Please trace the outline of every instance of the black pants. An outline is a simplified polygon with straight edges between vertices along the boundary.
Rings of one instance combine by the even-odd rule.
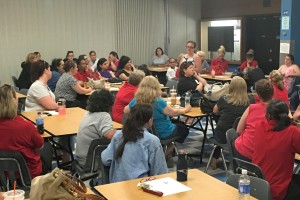
[[[285,200],[296,200],[300,199],[300,175],[296,174],[294,174],[288,188],[287,194],[285,198]]]
[[[165,138],[161,138],[164,139],[169,139],[174,137],[175,136],[180,136],[180,138],[175,141],[179,143],[184,143],[184,141],[188,135],[189,134],[189,130],[184,124],[184,123],[179,122],[175,124],[175,128],[171,135]]]
[[[38,150],[39,155],[40,153],[40,158],[42,162],[42,175],[45,174],[50,173],[48,172],[52,171],[53,150],[51,144],[49,142],[45,142],[42,149]]]

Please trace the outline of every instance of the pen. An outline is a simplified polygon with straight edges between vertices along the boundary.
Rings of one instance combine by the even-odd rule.
[[[154,190],[152,190],[142,187],[142,190],[145,192],[156,195],[160,197],[163,196],[163,192],[158,191]]]

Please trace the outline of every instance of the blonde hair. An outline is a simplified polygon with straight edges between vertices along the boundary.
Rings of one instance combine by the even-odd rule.
[[[205,58],[206,55],[204,51],[197,51],[197,55],[201,57]]]
[[[37,56],[33,53],[29,53],[26,57],[26,61],[24,62],[28,63],[32,63],[36,57]]]
[[[135,95],[136,101],[136,103],[145,103],[152,104],[161,94],[160,84],[156,78],[152,76],[146,76],[141,82],[137,91]]]
[[[276,84],[281,91],[284,89],[284,84],[283,79],[284,79],[280,72],[277,70],[273,70],[269,75],[269,79],[270,79],[272,84]]]
[[[0,87],[0,108],[1,106],[0,113],[0,118],[4,118],[13,119],[17,116],[17,110],[16,97],[16,93],[12,86],[8,85],[4,85]]]
[[[221,54],[225,55],[226,51],[224,46],[222,44],[219,49],[217,51],[218,55],[222,55]]]
[[[247,85],[244,79],[238,76],[235,76],[231,81],[231,82],[229,86],[229,93],[227,96],[227,102],[233,105],[238,105],[236,106],[242,105],[240,106],[245,106],[249,105],[249,98],[247,92]]]

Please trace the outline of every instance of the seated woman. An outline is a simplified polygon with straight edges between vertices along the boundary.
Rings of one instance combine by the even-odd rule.
[[[112,116],[113,120],[119,123],[123,122],[122,121],[125,106],[127,106],[134,97],[135,93],[137,90],[140,83],[145,76],[145,74],[143,71],[139,70],[136,70],[130,74],[129,77],[128,82],[125,82],[116,95],[113,107],[112,108]]]
[[[280,100],[271,100],[266,109],[265,115],[267,119],[257,122],[253,133],[254,142],[253,143],[253,151],[252,162],[259,165],[266,177],[266,179],[270,184],[271,193],[274,200],[289,199],[300,199],[300,193],[299,189],[300,185],[300,175],[296,174],[293,174],[294,161],[296,153],[300,154],[300,129],[292,124],[292,120],[288,117],[289,109],[287,104]]]
[[[59,106],[55,101],[55,96],[46,83],[50,80],[52,73],[50,70],[50,67],[48,63],[42,60],[36,62],[32,63],[31,68],[31,78],[33,83],[30,87],[28,91],[27,96],[25,103],[25,111],[49,110],[56,110],[60,107]]]
[[[248,70],[252,68],[256,68],[258,67],[258,63],[254,58],[254,50],[250,49],[246,54],[246,59],[241,65],[239,68],[239,70],[245,74],[247,74],[247,70]]]
[[[240,120],[237,128],[237,132],[239,135],[234,142],[233,149],[234,153],[240,158],[244,160],[251,161],[253,156],[254,148],[254,137],[255,125],[257,122],[265,120],[265,110],[268,103],[273,97],[274,91],[273,86],[267,79],[263,79],[256,82],[255,86],[257,94],[261,102],[257,104],[251,104],[245,111],[242,116]]]
[[[52,63],[50,67],[50,68],[52,72],[52,76],[50,80],[48,81],[48,85],[52,92],[54,92],[56,87],[57,82],[62,74],[64,73],[64,68],[63,70],[64,65],[64,61],[62,59],[58,58],[59,59],[53,59]]]
[[[88,68],[87,63],[88,59],[86,55],[80,55],[77,60],[78,71],[77,72],[74,76],[78,81],[87,82],[89,81],[89,78],[95,80],[99,80],[100,78],[100,76],[98,72],[97,71],[93,72],[91,67]]]
[[[108,58],[109,64],[109,70],[115,73],[116,72],[118,71],[119,59],[118,55],[115,51],[111,51],[109,54]]]
[[[122,56],[119,62],[118,69],[118,78],[122,79],[124,81],[128,81],[129,75],[131,72],[135,70],[135,68],[133,64],[132,65],[131,60],[130,58],[126,56]]]
[[[76,61],[76,59],[74,57],[74,52],[72,51],[67,51],[67,53],[65,59],[62,61],[67,62],[69,60],[74,61],[72,60]]]
[[[77,138],[76,153],[76,157],[80,165],[83,167],[85,166],[88,150],[92,140],[97,139],[104,137],[110,140],[112,138],[116,131],[113,127],[112,123],[112,119],[109,113],[110,113],[113,103],[113,97],[109,91],[105,90],[95,90],[89,98],[87,104],[87,108],[86,108],[88,112],[84,115],[78,130]]]
[[[109,179],[111,183],[116,182],[129,180],[144,177],[167,173],[167,167],[162,147],[158,138],[154,135],[148,132],[147,129],[152,127],[153,121],[152,115],[153,113],[152,106],[148,104],[136,104],[132,108],[124,125],[122,131],[118,131],[116,132],[107,148],[102,152],[101,156],[103,164],[110,167]]]
[[[138,103],[145,103],[153,105],[153,113],[154,127],[160,139],[169,139],[175,136],[181,137],[176,141],[182,144],[189,133],[189,131],[185,125],[180,124],[176,124],[176,125],[171,122],[170,117],[178,116],[186,113],[191,110],[190,103],[183,108],[174,108],[167,104],[165,100],[160,97],[161,93],[160,84],[156,78],[152,76],[146,76],[141,82],[133,100],[129,104],[129,105],[124,108],[124,113],[128,113],[133,106]],[[169,144],[167,149],[166,156],[167,159],[172,160],[173,144]]]
[[[291,95],[293,91],[292,92],[294,82],[296,76],[300,76],[300,69],[298,65],[294,63],[294,56],[290,54],[287,54],[285,57],[284,64],[279,67],[278,71],[283,75],[284,79],[284,84],[289,96]]]
[[[152,59],[152,65],[163,65],[167,63],[169,59],[167,55],[165,55],[161,47],[158,47],[157,49],[156,47],[155,54]]]
[[[27,164],[30,173],[32,178],[41,175],[42,171],[42,164],[40,156],[37,151],[43,147],[44,141],[40,134],[37,131],[33,123],[30,122],[17,115],[17,105],[18,101],[16,97],[16,93],[12,87],[8,85],[0,86],[0,136],[1,134],[0,146],[2,150],[9,150],[21,152]]]
[[[270,73],[269,77],[269,81],[272,83],[274,91],[273,99],[276,99],[284,101],[288,105],[289,105],[289,101],[287,91],[285,87],[284,86],[283,77],[278,70],[274,70]],[[258,96],[256,94],[255,98],[255,102],[258,103],[260,101]]]
[[[179,95],[181,96],[187,92],[189,91],[193,91],[197,90],[202,91],[204,87],[207,83],[206,80],[199,76],[195,71],[195,70],[193,62],[183,62],[180,66],[180,76],[179,81],[177,86],[178,92]]]
[[[31,69],[31,65],[32,63],[37,61],[37,58],[35,54],[33,53],[29,53],[26,58],[26,61],[22,62],[21,64],[22,70],[19,76],[17,83],[17,88],[18,86],[20,90],[23,89],[29,89],[32,83],[31,80],[31,75],[30,71]]]
[[[115,74],[111,71],[107,68],[109,68],[109,64],[108,60],[104,58],[100,58],[97,63],[97,71],[100,73],[101,77],[106,78],[115,78]]]
[[[227,95],[223,96],[219,99],[217,103],[214,107],[213,111],[216,115],[220,115],[218,122],[217,120],[217,125],[214,131],[214,138],[219,142],[226,145],[226,131],[231,128],[232,128],[236,118],[241,117],[244,112],[249,105],[251,101],[247,93],[247,85],[244,79],[236,75],[231,81],[229,88],[229,92]],[[216,169],[217,160],[220,156],[221,148],[217,147],[214,152],[210,165],[212,169]]]
[[[224,46],[220,46],[220,47],[217,52],[218,56],[218,57],[213,59],[211,63],[211,74],[214,70],[215,75],[221,75],[225,72],[227,71],[228,66],[229,62],[228,61],[224,59],[225,53],[226,53],[225,48]]]
[[[77,98],[77,94],[86,94],[92,91],[92,88],[88,86],[86,88],[82,87],[78,81],[74,78],[74,76],[77,72],[77,66],[75,62],[73,61],[67,61],[65,64],[64,68],[65,72],[60,78],[57,83],[55,91],[55,95],[57,98],[62,97],[66,99],[66,107],[75,107],[79,106],[80,107],[85,108],[85,106],[86,102],[81,102],[76,99]]]
[[[201,62],[202,70],[201,69],[200,73],[209,73],[210,71],[210,66],[206,60],[205,57],[205,52],[203,51],[197,51],[197,55],[201,58]]]

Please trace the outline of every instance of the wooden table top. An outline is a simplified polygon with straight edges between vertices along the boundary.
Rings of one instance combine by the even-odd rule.
[[[20,93],[16,92],[16,97],[19,99],[26,98],[27,96]]]
[[[200,76],[205,79],[213,80],[218,81],[230,81],[232,80],[231,75],[232,74],[217,75],[213,78],[212,75],[208,74],[201,74]]]
[[[145,200],[160,199],[172,200],[193,199],[204,199],[217,200],[221,199],[226,200],[238,199],[238,190],[217,179],[206,174],[197,169],[190,169],[188,172],[188,180],[181,183],[192,189],[192,190],[171,195],[160,197],[144,192],[140,189],[137,188],[137,185],[141,179],[137,179],[115,183],[104,185],[96,186],[95,188],[108,199],[111,200],[120,199],[124,200],[141,199]],[[171,173],[155,176],[158,178],[170,177],[176,180],[176,171]],[[250,197],[251,200],[256,198]]]
[[[192,109],[188,112],[184,114],[184,116],[191,117],[193,118],[206,116],[207,114],[202,113],[201,109],[199,108],[201,107],[192,107]]]
[[[44,127],[47,132],[55,136],[59,136],[77,134],[79,127],[80,124],[84,115],[87,111],[81,108],[77,107],[73,108],[67,108],[65,116],[56,115],[52,116],[46,116],[44,119]],[[35,123],[35,121],[37,113],[36,111],[31,111],[27,112],[23,112],[21,115],[27,119]],[[123,125],[116,122],[113,122],[113,125],[115,129],[121,129]]]
[[[165,65],[161,65],[159,66],[149,66],[147,67],[149,71],[156,72],[167,72],[168,68],[169,67]]]

